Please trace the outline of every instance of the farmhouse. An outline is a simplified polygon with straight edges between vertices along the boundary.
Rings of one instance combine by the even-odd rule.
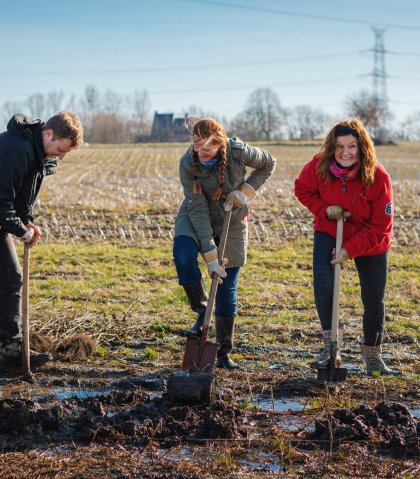
[[[151,133],[151,141],[158,142],[180,142],[189,141],[191,134],[184,125],[187,115],[184,117],[178,117],[174,118],[174,113],[158,113],[156,110],[154,117]]]

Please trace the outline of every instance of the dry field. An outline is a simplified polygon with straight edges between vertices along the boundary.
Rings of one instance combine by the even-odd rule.
[[[343,272],[341,310],[345,324],[344,360],[351,373],[346,383],[321,384],[307,365],[320,346],[312,292],[311,263],[312,218],[293,196],[293,182],[303,165],[320,149],[318,144],[263,144],[278,160],[277,169],[252,206],[249,264],[242,270],[239,291],[239,311],[234,357],[245,369],[231,373],[216,371],[221,399],[211,407],[174,405],[165,400],[164,385],[169,374],[180,367],[185,341],[181,333],[193,318],[177,280],[171,254],[173,224],[182,193],[178,179],[178,160],[187,147],[179,144],[87,146],[69,155],[59,166],[58,175],[46,179],[37,207],[37,220],[44,233],[43,242],[32,250],[30,327],[53,343],[83,333],[97,342],[93,356],[70,359],[51,347],[55,360],[36,373],[32,384],[6,370],[0,378],[0,436],[3,447],[0,457],[0,478],[166,478],[171,479],[289,477],[395,477],[413,479],[419,475],[419,362],[420,319],[418,313],[419,285],[420,144],[403,144],[378,148],[378,157],[393,177],[395,210],[395,241],[391,258],[387,300],[386,359],[405,373],[402,378],[364,376],[356,340],[361,332],[361,309],[356,272],[351,263]]]

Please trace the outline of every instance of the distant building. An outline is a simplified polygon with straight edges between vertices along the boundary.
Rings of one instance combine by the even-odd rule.
[[[187,115],[184,117],[174,118],[173,113],[161,113],[155,112],[150,139],[154,142],[181,142],[190,141],[191,137],[191,133],[189,131],[184,125]]]

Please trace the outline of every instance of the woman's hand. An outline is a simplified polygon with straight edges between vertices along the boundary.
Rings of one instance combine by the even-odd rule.
[[[237,190],[233,190],[226,195],[226,199],[223,205],[225,211],[229,211],[233,208],[241,208],[247,206],[250,201],[255,198],[256,192],[252,186],[245,182]]]
[[[333,260],[331,261],[331,265],[341,264],[341,267],[344,268],[344,264],[347,259],[349,258],[347,252],[344,248],[341,249],[341,253],[339,257],[338,258],[334,257],[336,256],[336,252],[335,247],[332,252]]]
[[[247,205],[248,204],[248,200],[245,194],[239,190],[234,190],[229,193],[226,196],[225,202],[223,204],[225,211],[229,211],[233,208],[241,208]]]
[[[337,221],[342,218],[345,220],[347,218],[351,216],[351,212],[344,210],[341,206],[337,205],[330,205],[326,210],[326,216],[331,220],[335,220]]]

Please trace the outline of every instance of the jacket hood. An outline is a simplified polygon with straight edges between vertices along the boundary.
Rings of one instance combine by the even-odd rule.
[[[9,121],[7,127],[8,132],[21,136],[33,143],[36,153],[36,155],[39,161],[43,162],[45,154],[42,138],[42,127],[44,123],[39,119],[32,119],[31,117],[21,114],[15,114]]]

